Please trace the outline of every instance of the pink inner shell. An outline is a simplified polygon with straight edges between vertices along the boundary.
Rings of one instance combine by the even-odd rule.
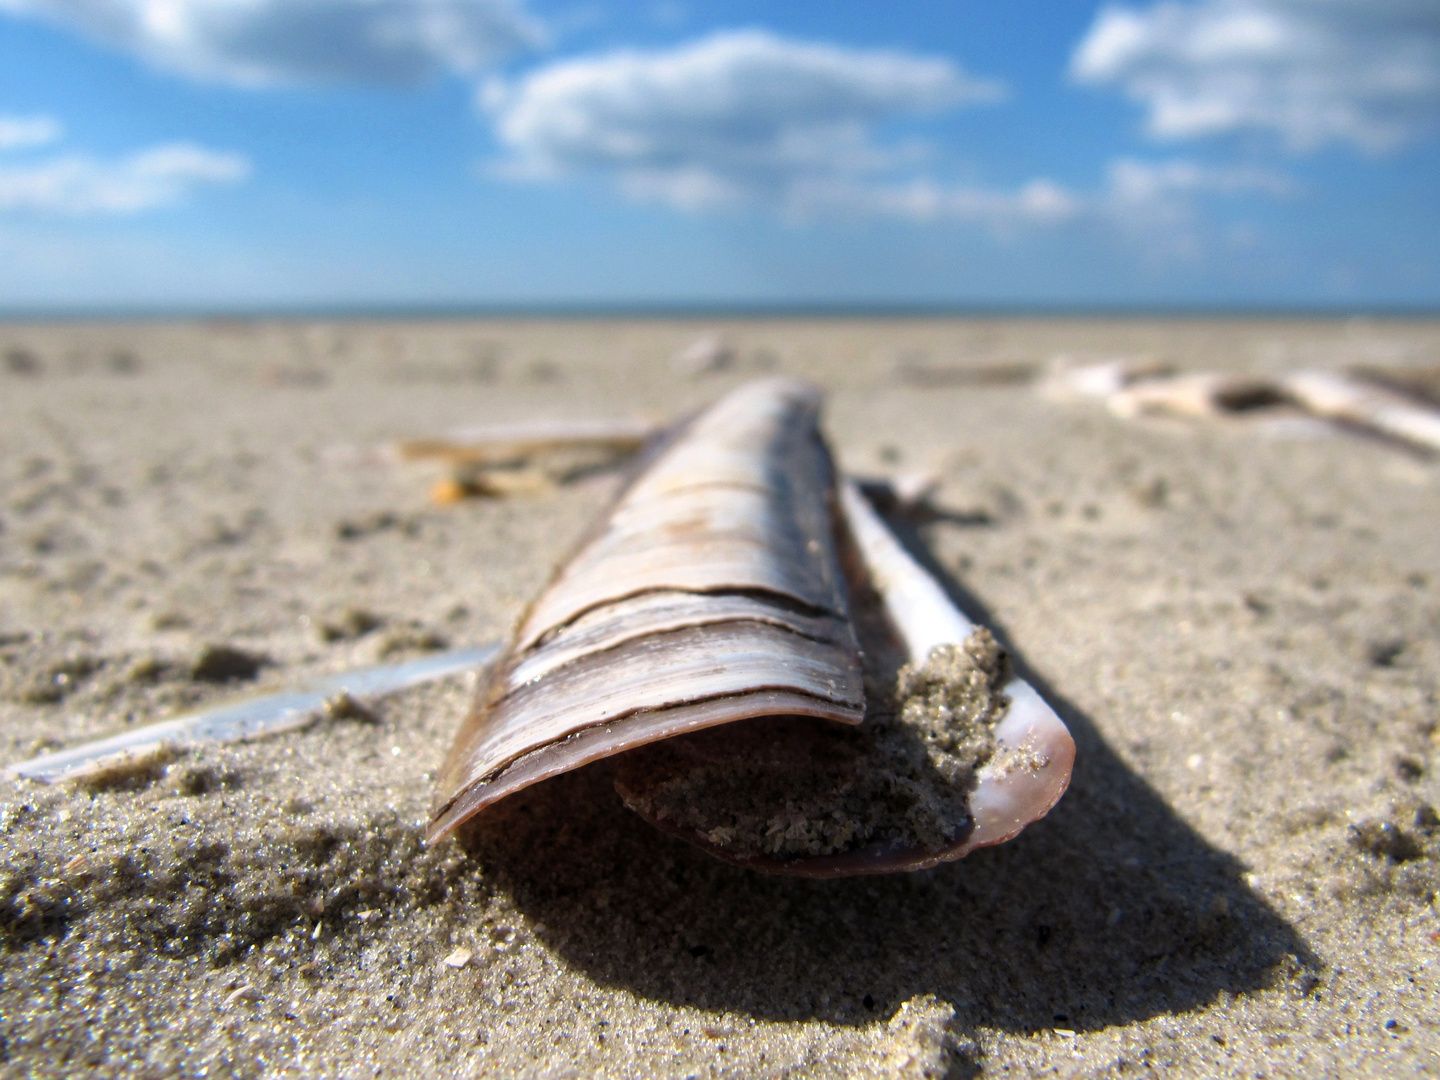
[[[1074,741],[1061,719],[1028,683],[1016,678],[1004,688],[1012,703],[995,732],[1001,751],[980,774],[979,783],[969,800],[975,826],[953,844],[933,852],[902,848],[866,848],[842,854],[785,860],[750,856],[737,856],[691,831],[679,829],[669,822],[645,818],[655,827],[688,840],[724,860],[764,872],[820,879],[920,870],[963,858],[976,849],[1009,841],[1030,824],[1045,816],[1058,802],[1068,788],[1075,757]],[[1005,751],[1016,751],[1045,764],[1004,770]]]

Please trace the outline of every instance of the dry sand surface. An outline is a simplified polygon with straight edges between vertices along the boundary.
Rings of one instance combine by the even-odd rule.
[[[0,327],[0,763],[324,672],[499,638],[613,490],[614,475],[595,475],[545,493],[430,505],[434,469],[377,454],[389,441],[494,420],[676,416],[764,369],[804,374],[831,390],[826,423],[847,470],[875,477],[930,469],[940,478],[935,519],[902,528],[1073,727],[1080,753],[1070,794],[1017,841],[924,874],[819,882],[769,878],[723,865],[625,812],[602,770],[588,770],[521,795],[463,845],[422,843],[433,775],[474,689],[467,676],[385,698],[370,718],[334,719],[264,742],[211,750],[84,788],[0,780],[0,1071],[7,1075],[464,1076],[1381,1076],[1440,1072],[1440,912],[1440,465],[1402,448],[1283,413],[1222,420],[1116,419],[1094,404],[1048,401],[1020,376],[1055,355],[1161,357],[1188,369],[1279,372],[1305,365],[1440,363],[1440,324],[1421,322],[946,320],[681,322],[677,321],[265,322]],[[721,371],[675,370],[672,355],[712,331],[733,348]]]

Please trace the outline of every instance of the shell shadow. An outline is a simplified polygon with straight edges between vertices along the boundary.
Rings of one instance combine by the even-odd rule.
[[[1011,648],[1015,666],[1063,716],[1080,750],[1070,791],[1049,816],[1006,845],[976,852],[961,862],[914,874],[822,881],[771,877],[732,867],[646,825],[619,803],[607,767],[597,765],[534,787],[504,802],[461,838],[490,878],[537,927],[537,934],[564,962],[596,981],[653,1000],[774,1020],[818,1019],[857,1025],[891,1014],[908,998],[927,993],[955,1004],[958,1024],[1024,1032],[1060,1026],[1083,1031],[1196,1009],[1219,998],[1288,982],[1301,994],[1318,984],[1319,963],[1293,928],[1244,883],[1241,864],[1200,837],[1109,747],[1091,719],[1055,691]],[[1005,636],[988,612],[935,564],[914,529],[894,521],[897,533],[967,611]]]

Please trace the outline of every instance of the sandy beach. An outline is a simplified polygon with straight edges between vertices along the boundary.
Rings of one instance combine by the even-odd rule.
[[[764,372],[802,375],[828,390],[825,425],[843,468],[865,478],[935,475],[934,514],[901,527],[970,612],[994,628],[1020,670],[1063,715],[1079,746],[1073,785],[1056,810],[1013,842],[924,873],[832,881],[778,879],[731,867],[649,827],[622,807],[603,768],[588,769],[519,795],[465,843],[423,843],[436,770],[475,691],[476,676],[455,676],[273,739],[209,749],[87,786],[0,779],[0,1075],[577,1077],[1390,1076],[1440,1073],[1440,527],[1440,463],[1409,448],[1279,409],[1211,419],[1116,417],[1094,402],[1046,398],[1029,377],[1056,359],[1155,358],[1182,368],[1276,375],[1305,367],[1440,365],[1440,323],[1423,320],[1009,319],[304,321],[0,324],[0,765],[311,676],[500,640],[619,483],[613,470],[528,494],[433,503],[439,465],[395,460],[393,443],[490,422],[675,418]],[[675,364],[676,353],[715,334],[727,362]]]

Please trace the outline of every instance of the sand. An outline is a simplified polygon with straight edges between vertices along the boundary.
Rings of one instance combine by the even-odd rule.
[[[1281,412],[1215,420],[1117,419],[1092,403],[1048,401],[1023,376],[1055,355],[1155,357],[1189,368],[1274,374],[1304,366],[1440,362],[1440,325],[1432,322],[1055,320],[281,322],[0,325],[0,763],[324,672],[500,638],[613,488],[609,474],[504,498],[429,504],[437,466],[396,464],[376,448],[470,423],[549,418],[671,417],[761,370],[803,374],[831,389],[826,423],[847,470],[875,477],[934,471],[937,512],[907,535],[1068,722],[1080,748],[1072,788],[1052,814],[1011,843],[925,873],[828,882],[769,878],[722,864],[626,812],[603,771],[590,769],[519,796],[467,843],[422,844],[433,775],[474,690],[469,676],[413,690],[263,743],[207,750],[87,789],[0,780],[0,1071],[6,1075],[523,1076],[1279,1076],[1434,1074],[1437,1062],[1440,851],[1440,464],[1399,447]],[[734,347],[728,369],[674,371],[673,353],[715,331]]]
[[[823,721],[768,717],[724,725],[657,742],[626,754],[617,764],[616,788],[625,805],[653,824],[689,838],[712,853],[739,862],[768,858],[800,868],[808,859],[862,851],[904,850],[915,862],[963,841],[973,820],[969,804],[977,783],[976,770],[993,759],[997,745],[994,733],[1010,702],[1000,689],[1009,681],[1007,656],[989,631],[980,627],[962,643],[937,646],[924,664],[882,662],[904,648],[890,641],[876,648],[861,635],[865,668],[866,718],[858,727]],[[877,596],[875,618],[885,619]]]

